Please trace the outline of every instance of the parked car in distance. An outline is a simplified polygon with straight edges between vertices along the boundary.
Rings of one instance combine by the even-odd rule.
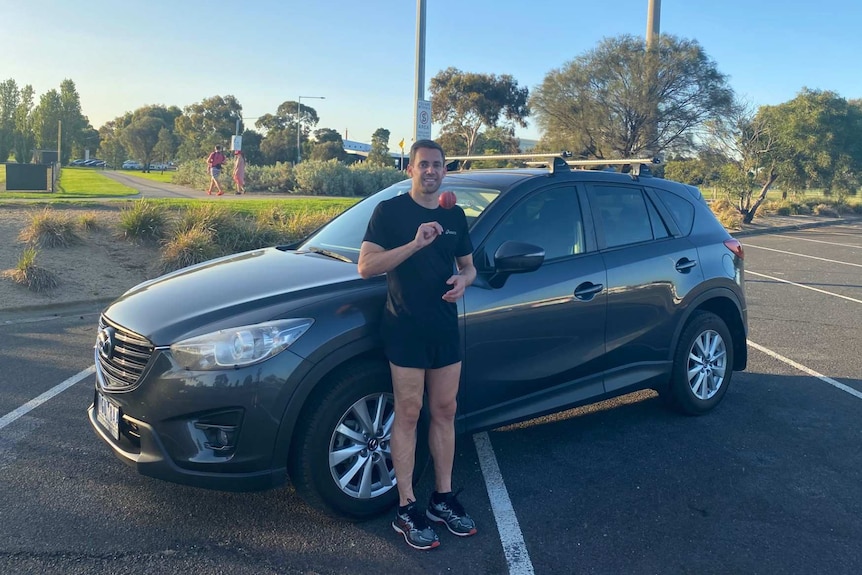
[[[143,169],[143,164],[137,161],[133,160],[128,160],[122,163],[122,169],[127,170],[139,170]]]
[[[95,347],[96,383],[88,415],[91,426],[117,457],[144,475],[192,486],[237,491],[271,488],[289,480],[311,505],[333,514],[365,519],[391,508],[398,498],[389,444],[394,405],[388,364],[381,349],[379,326],[386,293],[385,275],[363,281],[356,265],[367,222],[378,203],[410,191],[408,179],[360,201],[299,244],[248,251],[192,266],[137,285],[105,308],[99,320]],[[713,411],[726,394],[734,372],[747,364],[747,318],[742,247],[716,219],[697,188],[651,176],[646,158],[615,161],[632,169],[627,173],[580,169],[580,164],[558,157],[529,168],[450,171],[440,189],[453,191],[468,220],[478,276],[458,304],[464,358],[456,422],[459,433],[489,429],[647,388],[655,389],[670,407],[689,415]],[[416,481],[428,461],[427,417],[418,426]]]
[[[77,159],[69,162],[69,166],[82,166],[85,164],[86,160],[82,159]]]

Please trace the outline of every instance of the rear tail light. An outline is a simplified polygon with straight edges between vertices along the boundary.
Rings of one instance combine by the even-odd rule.
[[[744,251],[741,243],[737,240],[733,238],[723,241],[724,245],[740,259],[744,259]]]

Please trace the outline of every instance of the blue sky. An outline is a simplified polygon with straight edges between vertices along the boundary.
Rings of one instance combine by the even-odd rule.
[[[241,3],[188,0],[133,2],[90,0],[85,2],[0,0],[4,31],[0,35],[0,82],[11,77],[21,86],[31,84],[39,96],[70,77],[76,84],[84,113],[95,128],[124,113],[149,104],[186,106],[215,95],[235,95],[250,126],[262,114],[273,113],[282,102],[302,96],[325,96],[325,100],[302,100],[317,110],[321,127],[333,128],[349,139],[368,142],[376,128],[388,128],[392,147],[412,137],[416,41],[416,0],[253,0]],[[698,40],[737,93],[754,105],[777,104],[791,99],[804,87],[834,91],[848,99],[862,97],[858,58],[862,51],[862,4],[857,1],[662,0],[661,33]],[[626,34],[645,35],[648,0],[569,1],[549,0],[427,0],[425,92],[431,77],[450,65],[469,72],[511,74],[523,87],[536,88],[547,73],[594,48],[601,39]],[[517,130],[520,137],[538,138],[536,127]]]

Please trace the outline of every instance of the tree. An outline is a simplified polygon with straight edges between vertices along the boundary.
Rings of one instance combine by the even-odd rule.
[[[120,138],[123,143],[125,148],[129,151],[145,165],[144,171],[149,171],[148,167],[154,156],[154,150],[159,141],[160,133],[165,127],[163,120],[150,116],[143,116],[136,119],[122,130]]]
[[[266,114],[260,117],[254,125],[264,132],[264,138],[261,144],[261,150],[264,154],[267,162],[273,164],[279,161],[295,161],[297,157],[296,143],[297,139],[297,130],[300,130],[300,143],[308,138],[311,128],[317,125],[319,118],[315,109],[309,106],[301,105],[296,101],[285,101],[278,108],[275,114]]]
[[[724,159],[719,170],[718,187],[724,191],[735,204],[745,223],[752,223],[759,206],[765,201],[768,191],[778,177],[777,165],[782,154],[782,149],[775,136],[774,129],[762,114],[755,113],[751,107],[745,104],[740,103],[734,106],[732,113],[721,121],[706,123],[708,137],[704,140],[712,151],[712,156]],[[755,199],[754,192],[758,186],[761,190]]]
[[[83,156],[83,150],[91,145],[94,152],[98,144],[98,140],[93,140],[93,130],[86,116],[82,113],[79,94],[74,83],[71,79],[64,79],[60,86],[59,98],[61,111],[60,118],[62,122],[61,135],[61,152],[63,156],[60,160],[65,164],[74,154],[79,157]]]
[[[220,96],[214,96],[185,107],[182,115],[177,118],[174,123],[174,132],[180,139],[178,155],[181,160],[199,159],[208,155],[215,145],[227,145],[235,133],[237,121],[241,121],[242,113],[242,107],[234,96],[229,95],[224,97]]]
[[[20,92],[14,79],[9,79],[0,83],[0,162],[5,162],[8,158],[14,146],[15,126],[15,114],[20,102]]]
[[[62,105],[60,100],[60,96],[57,90],[52,89],[41,96],[38,104],[33,112],[34,124],[34,128],[36,143],[39,149],[57,150],[58,136],[60,128],[59,122],[62,120]]]
[[[32,160],[32,155],[36,140],[35,136],[34,127],[35,121],[33,113],[34,107],[34,90],[31,85],[26,85],[20,91],[19,103],[15,110],[14,119],[14,150],[17,163],[28,163]]]
[[[164,163],[171,161],[175,158],[177,147],[177,143],[176,138],[168,128],[163,126],[159,131],[156,145],[154,146],[153,151],[154,158]]]
[[[697,42],[664,35],[658,42],[655,67],[649,68],[644,39],[626,35],[605,40],[595,49],[548,73],[543,82],[532,94],[530,105],[543,132],[543,148],[572,150],[596,158],[632,157],[644,154],[654,155],[669,149],[690,148],[696,133],[708,120],[722,118],[732,111],[733,95],[727,81]],[[654,83],[646,81],[648,77],[656,78]]]
[[[782,184],[796,190],[803,190],[807,188],[823,188],[825,194],[836,193],[840,196],[857,190],[862,169],[862,109],[830,91],[811,90],[804,88],[793,100],[774,106],[763,106],[758,113],[758,118],[768,126],[781,149],[781,155],[776,158],[776,169]]]
[[[379,128],[372,134],[371,143],[371,149],[366,160],[369,165],[385,167],[393,167],[393,159],[389,152],[389,143],[390,131],[383,128]]]
[[[467,154],[473,154],[479,135],[483,128],[494,128],[504,117],[508,126],[512,127],[516,124],[526,128],[525,118],[530,114],[527,104],[529,93],[528,88],[519,88],[516,80],[510,75],[499,76],[492,74],[466,73],[451,67],[440,72],[431,79],[429,88],[432,98],[432,120],[442,124],[441,133],[457,135],[462,139]]]
[[[311,154],[311,159],[319,161],[327,161],[331,159],[335,159],[339,161],[343,161],[346,154],[344,150],[343,139],[338,131],[328,128],[322,128],[314,131],[315,142]]]

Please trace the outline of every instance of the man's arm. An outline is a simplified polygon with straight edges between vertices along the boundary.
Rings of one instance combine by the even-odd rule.
[[[449,278],[446,283],[453,287],[442,296],[445,301],[454,302],[462,297],[467,286],[471,285],[475,279],[477,273],[473,261],[472,254],[456,258],[458,273]]]
[[[413,240],[401,246],[388,250],[372,242],[362,241],[358,263],[358,271],[361,277],[365,279],[390,271],[402,263],[412,255],[431,243],[438,236],[442,234],[442,226],[437,222],[428,222],[420,225]]]

